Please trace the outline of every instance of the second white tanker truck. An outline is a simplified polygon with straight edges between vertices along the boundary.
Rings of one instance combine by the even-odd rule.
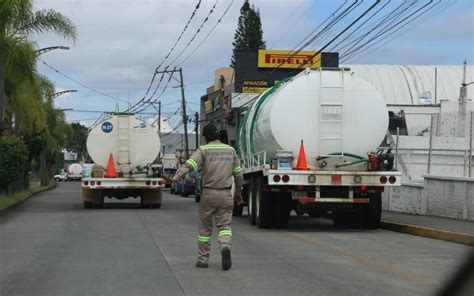
[[[260,227],[281,227],[287,224],[292,210],[299,214],[331,217],[336,225],[374,229],[379,226],[381,215],[381,194],[386,186],[400,186],[401,174],[393,169],[394,158],[390,148],[379,149],[388,129],[388,112],[384,100],[376,89],[366,81],[358,78],[348,69],[333,69],[305,70],[296,76],[281,81],[260,96],[240,119],[236,147],[240,156],[245,180],[244,199],[248,205],[249,222]]]

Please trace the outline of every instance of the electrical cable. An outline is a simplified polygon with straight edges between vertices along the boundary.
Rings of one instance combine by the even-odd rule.
[[[170,67],[186,50],[195,39],[197,35],[201,32],[201,30],[205,24],[209,19],[209,18],[214,11],[215,8],[219,1],[220,0],[216,0],[208,14],[197,30],[193,36],[187,44],[177,56],[171,61],[167,67]]]
[[[404,28],[410,24],[414,21],[418,19],[426,13],[433,9],[442,2],[440,0],[432,6],[423,11],[417,15],[407,22],[397,28],[393,27],[384,32],[390,32],[386,35],[381,34],[376,38],[371,39],[357,49],[354,50],[343,55],[341,61],[345,61],[359,54],[360,54],[390,37]],[[423,6],[405,19],[409,18],[434,1],[430,1],[430,2]],[[374,42],[371,46],[366,46],[372,42]],[[392,31],[389,31],[393,28],[396,28]],[[398,24],[393,26],[399,25]]]
[[[451,1],[453,2],[446,2],[445,6],[440,6],[437,10],[426,16],[421,20],[420,20],[408,28],[407,28],[389,40],[385,42],[381,45],[373,49],[362,56],[360,58],[364,57],[388,44],[398,38],[406,32],[412,29],[413,28],[423,24],[427,21],[432,17],[437,15],[442,12],[443,12],[456,3],[456,1]],[[344,60],[349,60],[363,53],[361,52],[353,56],[349,57]]]
[[[214,26],[208,33],[205,37],[191,53],[184,59],[179,63],[177,67],[180,67],[199,49],[213,32],[220,23],[227,13],[233,4],[234,2],[234,0],[232,0],[229,5]]]
[[[57,73],[66,78],[89,90],[93,91],[93,92],[106,97],[119,101],[127,103],[127,101],[114,97],[108,94],[101,91],[99,91],[93,88],[88,86],[81,82],[77,80],[62,72],[56,68],[52,66],[48,63],[43,60],[39,59],[43,64]]]

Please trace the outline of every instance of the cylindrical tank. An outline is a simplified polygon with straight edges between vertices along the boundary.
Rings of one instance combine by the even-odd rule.
[[[73,163],[68,166],[68,174],[71,175],[77,176],[82,174],[83,168],[79,163]]]
[[[88,152],[94,163],[107,168],[110,154],[113,155],[116,171],[125,173],[134,172],[144,168],[150,163],[154,162],[160,151],[160,139],[157,130],[142,120],[133,115],[128,115],[113,115],[92,127],[89,133],[86,144]]]
[[[379,92],[370,84],[364,80],[357,77],[347,69],[321,70],[311,70],[307,69],[296,76],[281,81],[261,95],[243,117],[238,132],[238,151],[243,156],[266,151],[267,155],[267,163],[275,157],[275,152],[279,150],[292,151],[295,158],[295,165],[301,143],[303,139],[308,165],[315,169],[325,169],[320,160],[326,156],[345,154],[338,161],[353,162],[367,157],[367,153],[376,149],[382,142],[388,127],[388,112],[385,102]]]

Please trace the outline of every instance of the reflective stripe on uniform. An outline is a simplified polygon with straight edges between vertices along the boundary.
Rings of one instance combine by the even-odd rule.
[[[197,171],[199,168],[199,164],[198,166],[197,162],[192,159],[189,159],[185,162],[192,166],[193,170]]]
[[[234,148],[228,145],[224,144],[207,144],[209,145],[204,145],[199,148],[204,150],[208,149],[226,149],[233,150]]]
[[[220,231],[219,232],[218,236],[220,237],[225,236],[232,236],[232,230],[230,229],[224,229]]]
[[[198,235],[198,241],[203,243],[207,243],[211,241],[211,237],[209,236]]]
[[[240,173],[242,170],[240,166],[239,167],[235,167],[233,170],[233,173]]]

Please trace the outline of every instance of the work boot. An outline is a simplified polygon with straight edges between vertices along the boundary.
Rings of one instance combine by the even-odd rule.
[[[222,257],[222,267],[224,271],[226,271],[230,269],[232,265],[231,254],[231,250],[228,248],[224,248],[221,253]]]
[[[208,268],[208,263],[200,262],[202,261],[197,261],[195,266],[198,268]]]

